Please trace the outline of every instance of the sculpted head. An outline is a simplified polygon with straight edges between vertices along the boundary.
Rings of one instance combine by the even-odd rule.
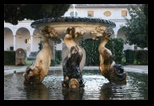
[[[41,31],[43,35],[44,36],[50,38],[58,38],[58,35],[56,31],[53,27],[47,25],[47,26],[44,27]]]
[[[36,67],[32,66],[30,66],[26,68],[26,73],[23,74],[24,78],[24,85],[34,84],[39,83],[40,83],[40,68],[35,66]]]
[[[104,38],[109,40],[112,34],[110,33],[105,33],[104,31],[103,35],[103,39]]]
[[[113,71],[111,73],[111,77],[113,77],[109,79],[111,79],[111,82],[121,84],[126,84],[126,82],[127,72],[125,72],[123,66],[120,64],[115,64],[113,67]]]
[[[105,39],[109,39],[113,33],[112,34],[112,29],[111,28],[107,28],[102,34]]]
[[[77,79],[76,78],[72,78],[69,83],[69,89],[75,91],[79,89],[79,83]]]
[[[76,38],[83,37],[83,36],[86,32],[86,30],[84,28],[76,26],[77,27],[69,27],[63,32],[66,33],[67,36],[66,37],[72,38]],[[69,36],[68,37],[68,35],[69,35]]]

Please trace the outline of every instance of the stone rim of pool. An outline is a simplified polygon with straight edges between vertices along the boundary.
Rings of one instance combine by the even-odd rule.
[[[124,68],[126,72],[139,73],[144,74],[148,74],[148,70],[140,69],[133,68],[129,67],[125,67],[124,65]],[[25,70],[27,66],[23,66],[25,67],[14,69],[4,70],[4,76],[7,75],[15,73],[14,72],[18,73],[21,72],[25,72]],[[84,66],[83,70],[97,70],[100,68],[97,66]],[[62,70],[62,66],[52,66],[54,67],[50,67],[49,70]]]
[[[130,99],[128,100],[134,99],[132,100],[142,99],[147,100],[148,98],[148,89],[147,85],[148,81],[147,76],[146,74],[141,74],[128,72],[129,75],[127,79],[128,83],[125,85],[112,85],[108,83],[107,79],[106,79],[102,76],[101,75],[98,70],[93,69],[97,67],[91,67],[89,71],[88,68],[90,67],[85,67],[86,70],[83,70],[83,76],[85,83],[85,87],[80,92],[76,93],[72,93],[65,89],[63,91],[63,87],[61,86],[61,82],[63,78],[62,74],[61,67],[50,67],[49,76],[43,81],[42,86],[36,89],[36,87],[24,87],[24,85],[22,85],[22,75],[24,68],[23,66],[21,69],[16,70],[16,74],[12,69],[9,76],[9,74],[4,76],[6,82],[4,86],[4,99],[7,100],[24,100],[45,100],[43,99],[50,100],[77,100],[125,100]],[[40,94],[41,92],[46,94],[47,95]],[[141,75],[146,75],[145,78]],[[137,78],[136,75],[140,75]],[[71,98],[67,96],[75,97]],[[79,97],[82,96],[82,98]]]

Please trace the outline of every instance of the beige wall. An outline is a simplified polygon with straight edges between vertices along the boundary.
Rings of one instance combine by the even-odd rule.
[[[16,49],[21,48],[25,49],[27,52],[27,56],[29,56],[30,52],[36,51],[40,50],[38,48],[38,44],[40,41],[40,39],[38,35],[36,34],[38,33],[35,29],[30,26],[33,21],[34,20],[22,20],[24,21],[19,21],[19,24],[17,25],[13,25],[9,23],[5,23],[4,21],[4,32],[6,32],[8,33],[3,35],[5,35],[4,40],[4,50],[10,50],[10,46],[12,46]],[[77,8],[74,10],[78,13],[78,17],[87,17],[87,16],[88,11],[94,11],[94,17],[92,18],[100,18],[110,20],[116,23],[116,27],[114,29],[113,27],[114,36],[116,37],[118,36],[118,32],[120,28],[120,26],[125,24],[125,21],[123,16],[122,18],[121,11],[124,10],[128,10],[125,8]],[[73,10],[73,8],[71,8],[63,15],[66,16],[70,16],[70,12],[74,11]],[[62,44],[57,44],[56,47],[57,50],[62,50]],[[28,38],[32,40],[31,43],[26,44],[24,40]],[[106,16],[103,14],[107,11],[111,12],[111,14],[110,16]],[[19,38],[18,34],[17,36],[18,31],[22,34],[22,38]],[[128,13],[127,18],[130,18],[129,14]],[[14,36],[16,36],[15,39],[14,41]],[[15,40],[15,44],[14,42]],[[24,29],[21,29],[22,28]]]

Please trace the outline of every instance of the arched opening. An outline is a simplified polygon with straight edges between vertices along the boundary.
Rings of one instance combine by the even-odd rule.
[[[122,28],[121,27],[118,31],[117,36],[118,38],[122,38],[125,42],[126,40],[126,36]],[[128,45],[130,44],[126,43],[124,45],[124,50],[131,49],[132,49],[132,46],[134,45]]]
[[[27,54],[27,56],[30,52],[30,44],[31,42],[30,37],[30,33],[28,29],[23,27],[21,28],[19,28],[16,33],[16,49],[21,48],[25,50]]]
[[[39,46],[41,35],[40,37],[39,30],[37,29],[35,29],[33,33],[33,38],[32,51],[30,52],[38,52],[39,50]]]
[[[14,50],[13,45],[13,33],[11,29],[5,27],[4,30],[4,50]]]
[[[119,38],[123,38],[121,39],[126,40],[126,37],[124,31],[123,32],[122,28],[120,28],[117,33],[117,37]]]

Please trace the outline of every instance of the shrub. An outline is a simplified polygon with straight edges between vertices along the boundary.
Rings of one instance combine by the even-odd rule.
[[[15,51],[4,51],[4,65],[15,65]]]
[[[110,50],[111,50],[112,54],[114,58],[114,60],[117,64],[121,64],[122,63],[122,59],[124,54],[123,53],[123,48],[124,42],[122,38],[113,38],[107,43],[106,47]]]
[[[51,66],[53,66],[61,64],[62,60],[62,51],[61,50],[57,50],[56,52],[55,50],[55,59],[53,60],[51,60]]]
[[[135,50],[134,53],[134,59],[136,60],[136,64],[138,64],[147,65],[148,63],[148,50]]]
[[[85,49],[86,53],[86,61],[85,65],[88,66],[98,66],[99,64],[99,56],[98,47],[100,43],[100,40],[95,40],[95,41],[91,39],[88,39],[83,41],[79,44]],[[118,64],[122,63],[123,53],[123,47],[124,41],[120,38],[111,38],[109,42],[108,42],[106,46],[110,51],[111,49],[112,54],[114,58],[114,61]]]
[[[126,64],[134,64],[147,65],[148,63],[148,50],[134,50],[136,51],[132,50],[125,50]]]

